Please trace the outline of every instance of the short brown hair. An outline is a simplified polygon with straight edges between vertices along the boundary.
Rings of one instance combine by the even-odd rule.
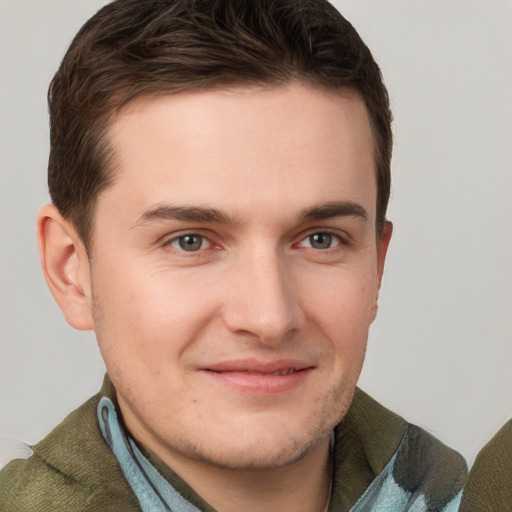
[[[112,151],[105,136],[110,120],[127,102],[144,95],[170,94],[186,90],[259,84],[278,85],[296,80],[331,90],[349,87],[359,93],[366,104],[373,130],[377,175],[377,233],[383,230],[390,190],[390,166],[392,147],[391,115],[388,96],[378,65],[352,25],[327,0],[116,0],[103,8],[82,27],[74,39],[51,83],[48,96],[50,114],[51,140],[48,179],[52,201],[63,215],[71,220],[86,245],[90,242],[95,201],[98,194],[113,181]]]

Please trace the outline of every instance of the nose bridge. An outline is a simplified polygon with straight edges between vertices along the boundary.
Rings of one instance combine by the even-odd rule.
[[[299,310],[292,277],[289,267],[284,256],[273,246],[262,243],[252,245],[252,249],[241,255],[237,263],[237,270],[233,273],[234,279],[231,285],[231,301],[226,306],[224,316],[228,327],[233,331],[244,332],[254,335],[266,343],[275,343],[280,341],[287,333],[296,328],[299,318]]]

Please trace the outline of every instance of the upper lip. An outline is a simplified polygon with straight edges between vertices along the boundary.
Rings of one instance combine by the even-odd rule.
[[[243,372],[259,374],[276,374],[288,372],[298,371],[314,367],[311,363],[295,359],[284,359],[266,362],[254,359],[246,359],[242,360],[231,360],[210,364],[202,369],[217,372]]]

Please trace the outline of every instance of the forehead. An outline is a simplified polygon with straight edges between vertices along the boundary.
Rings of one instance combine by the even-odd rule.
[[[140,210],[159,202],[200,203],[247,211],[251,206],[259,209],[262,204],[284,204],[301,210],[307,201],[314,203],[344,199],[374,203],[376,193],[374,152],[370,125],[366,108],[360,97],[353,91],[328,92],[299,84],[292,84],[281,88],[244,88],[181,93],[174,95],[136,100],[124,108],[111,124],[107,135],[116,152],[117,168],[113,187],[99,196],[117,191],[119,196],[130,197],[130,208]],[[367,206],[373,214],[373,204]]]

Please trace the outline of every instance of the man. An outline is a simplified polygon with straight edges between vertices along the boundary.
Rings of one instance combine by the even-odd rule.
[[[485,512],[490,510],[494,512],[508,512],[512,505],[512,420],[509,420],[485,446],[479,453],[471,470],[464,490],[460,507],[460,512]]]
[[[369,327],[376,316],[378,294],[392,228],[385,216],[390,187],[391,121],[388,98],[377,64],[351,25],[324,0],[203,1],[117,0],[104,8],[80,29],[50,87],[51,145],[49,184],[53,204],[42,208],[38,220],[41,260],[47,283],[67,320],[75,329],[94,330],[109,374],[100,393],[73,413],[36,447],[28,461],[13,461],[0,475],[0,510],[134,510],[269,511],[456,510],[465,475],[464,460],[426,433],[380,406],[356,387],[363,360]]]

